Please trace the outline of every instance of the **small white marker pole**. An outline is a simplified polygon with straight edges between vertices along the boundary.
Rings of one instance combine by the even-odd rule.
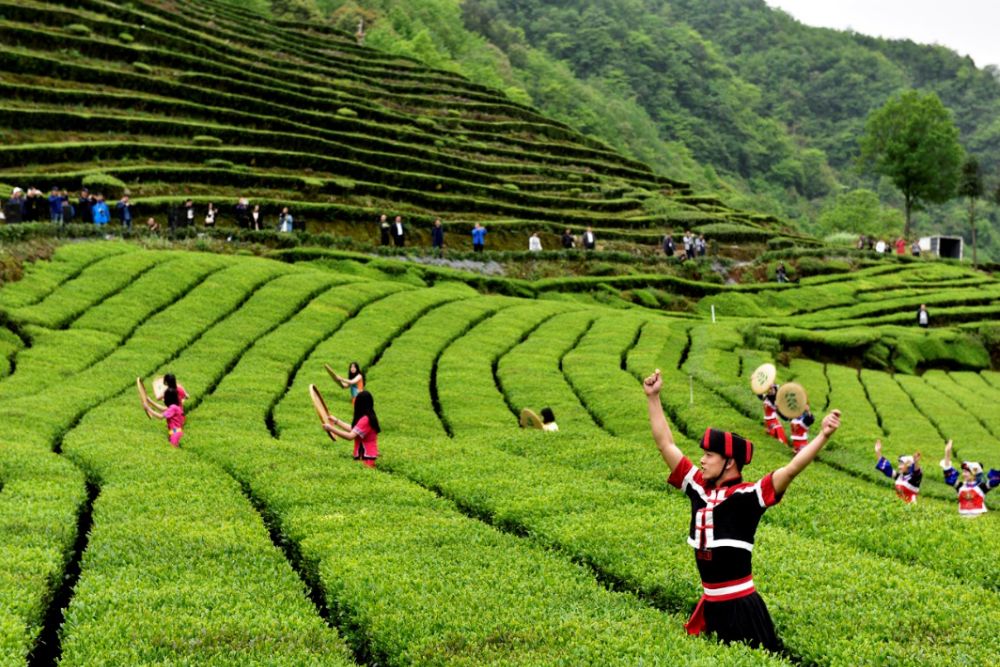
[[[689,375],[689,383],[690,399],[690,403],[693,404],[694,403],[693,394],[693,375]]]
[[[712,324],[716,323],[716,319],[714,303],[711,306],[711,310]]]

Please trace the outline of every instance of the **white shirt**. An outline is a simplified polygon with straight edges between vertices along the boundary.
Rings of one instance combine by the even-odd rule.
[[[533,235],[529,239],[529,251],[542,251],[542,245],[539,237]]]
[[[403,229],[402,224],[401,222],[397,222],[395,223],[396,231],[396,236],[403,236]]]

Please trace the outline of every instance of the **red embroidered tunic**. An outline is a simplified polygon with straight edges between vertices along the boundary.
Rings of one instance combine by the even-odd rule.
[[[780,501],[780,495],[775,492],[771,473],[755,483],[736,480],[717,487],[706,485],[701,471],[685,457],[671,473],[667,483],[685,492],[691,503],[692,513],[687,542],[695,549],[696,563],[702,580],[703,595],[686,626],[690,634],[698,634],[703,630],[716,631],[720,637],[773,648],[777,643],[770,618],[754,587],[751,568],[751,559],[756,529],[765,510]],[[750,612],[764,616],[769,635],[762,637],[755,636],[751,627],[761,627],[749,620],[740,628],[739,614],[725,614],[738,627],[714,628],[711,618],[718,616],[716,606],[735,603],[751,596],[757,598]]]

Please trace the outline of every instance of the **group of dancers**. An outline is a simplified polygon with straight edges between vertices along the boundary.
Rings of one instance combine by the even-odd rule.
[[[968,460],[962,462],[957,470],[952,463],[953,440],[948,440],[945,446],[944,458],[940,462],[946,484],[955,488],[959,505],[959,515],[972,518],[986,512],[985,496],[990,490],[1000,485],[1000,470],[992,469],[986,472],[980,462]],[[874,449],[877,458],[876,469],[893,480],[897,496],[907,503],[913,503],[917,500],[924,472],[920,466],[921,453],[917,452],[898,456],[896,468],[883,454],[881,440],[876,440]],[[769,435],[784,444],[790,444],[796,453],[808,442],[808,429],[815,421],[808,409],[801,415],[790,420],[791,444],[786,436],[781,420],[782,416],[775,401],[779,386],[773,383],[768,391],[757,396],[762,400],[764,425]]]
[[[352,362],[349,366],[347,377],[343,377],[326,367],[334,379],[343,389],[349,389],[353,408],[353,417],[350,423],[326,413],[323,428],[333,440],[340,438],[354,441],[353,457],[368,467],[374,468],[378,453],[378,437],[380,426],[374,407],[374,397],[364,387],[365,378],[357,362]],[[153,385],[155,399],[147,395],[141,378],[136,378],[143,409],[147,415],[166,421],[169,442],[172,447],[179,449],[185,423],[184,403],[189,397],[188,393],[171,372],[154,380]]]
[[[653,438],[671,472],[667,482],[685,493],[692,507],[687,542],[692,547],[702,582],[702,595],[685,627],[690,635],[712,631],[721,642],[739,642],[776,652],[783,650],[766,605],[754,587],[751,559],[757,527],[765,510],[781,501],[789,485],[816,457],[840,426],[841,411],[833,409],[822,421],[820,434],[809,440],[809,428],[815,421],[802,390],[799,405],[793,406],[786,397],[779,399],[779,387],[771,377],[760,388],[767,434],[794,449],[792,460],[755,482],[744,482],[741,471],[752,459],[754,448],[752,442],[735,433],[707,428],[700,443],[703,452],[697,466],[676,446],[659,397],[663,382],[659,369],[643,381]],[[377,438],[380,428],[371,393],[365,389],[365,378],[358,363],[351,362],[346,378],[325,367],[333,379],[352,394],[353,418],[349,423],[330,414],[313,384],[310,389],[318,398],[322,426],[332,439],[354,440],[353,458],[374,469],[378,453]],[[941,463],[946,482],[957,490],[960,515],[975,516],[985,513],[985,494],[1000,484],[1000,469],[984,473],[981,463],[963,460],[958,470],[951,464],[952,442],[948,440]],[[171,445],[178,448],[184,423],[183,403],[189,396],[171,373],[162,378],[162,405],[146,397],[140,380],[140,392],[147,415],[167,420]],[[883,454],[881,440],[875,440],[876,468],[894,480],[898,496],[908,503],[916,502],[922,479],[920,452],[900,456],[895,468]],[[796,407],[791,423],[791,441],[786,436],[779,406]]]
[[[323,415],[322,427],[335,442],[337,437],[354,441],[353,458],[367,467],[375,468],[378,455],[378,435],[381,429],[374,407],[374,399],[371,393],[365,389],[365,377],[358,362],[350,362],[347,377],[338,374],[326,365],[327,372],[342,388],[350,391],[353,413],[351,423],[329,414]]]

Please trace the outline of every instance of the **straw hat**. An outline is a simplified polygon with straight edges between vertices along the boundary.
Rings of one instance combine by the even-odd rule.
[[[776,378],[776,367],[770,363],[765,363],[760,366],[752,373],[750,383],[752,391],[756,394],[762,394],[767,392],[773,384]]]
[[[786,382],[778,390],[775,404],[780,413],[788,419],[793,419],[802,415],[807,410],[808,398],[805,390],[800,384],[793,382]]]

